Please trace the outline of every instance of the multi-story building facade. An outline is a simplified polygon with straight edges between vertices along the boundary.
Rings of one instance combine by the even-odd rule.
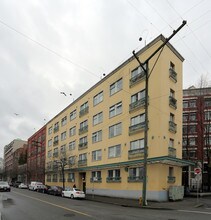
[[[23,151],[24,147],[27,143],[28,142],[20,139],[16,139],[4,147],[4,170],[6,179],[10,182],[15,181],[17,180],[18,176],[18,162],[20,153]]]
[[[202,171],[202,177],[200,180],[200,186],[201,190],[206,190],[210,191],[211,177],[211,129],[211,88],[196,88],[193,86],[188,89],[183,90],[183,158],[194,161],[197,165]],[[192,166],[191,169],[184,168],[183,173],[183,183],[191,189],[196,189],[197,179],[194,173],[194,166]]]
[[[44,125],[44,126],[31,136],[28,140],[28,145],[27,168],[27,182],[29,183],[32,181],[38,181],[44,183],[45,183],[45,157],[46,151],[45,153],[46,145],[46,125]]]
[[[139,198],[142,194],[144,151],[145,109],[145,74],[135,58],[132,56],[77,99],[47,123],[46,145],[46,185],[62,185],[64,173],[64,185],[72,186],[73,184],[91,194],[131,198]],[[147,166],[147,199],[165,202],[168,198],[168,190],[170,186],[181,186],[182,166],[188,165],[187,161],[182,160],[182,66],[183,58],[169,42],[164,48],[160,56],[156,55],[149,62],[149,72],[153,69],[149,79],[148,127]],[[162,34],[138,52],[137,55],[143,63],[165,40]]]

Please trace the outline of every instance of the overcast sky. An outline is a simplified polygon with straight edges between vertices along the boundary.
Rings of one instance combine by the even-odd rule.
[[[3,156],[3,147],[17,137],[26,140],[63,109],[102,78],[103,73],[107,74],[132,55],[132,50],[138,50],[162,33],[166,37],[172,34],[173,30],[178,28],[182,24],[182,20],[187,20],[187,24],[170,42],[181,54],[185,59],[183,88],[198,84],[199,78],[203,74],[210,80],[211,64],[211,0],[205,0],[85,0],[0,0],[0,72],[1,76],[0,91],[0,157]],[[143,38],[142,42],[138,41],[139,37]],[[60,94],[62,90],[67,96]]]

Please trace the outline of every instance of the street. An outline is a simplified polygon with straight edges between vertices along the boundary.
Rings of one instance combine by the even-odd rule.
[[[0,210],[3,220],[53,220],[82,219],[111,219],[115,220],[130,219],[144,219],[149,220],[153,219],[172,220],[189,220],[187,219],[196,220],[201,219],[205,220],[211,218],[211,209],[208,208],[195,210],[169,210],[147,209],[127,207],[121,207],[123,206],[109,204],[86,200],[70,200],[72,199],[48,195],[27,190],[21,189],[12,188],[11,192],[0,192]]]

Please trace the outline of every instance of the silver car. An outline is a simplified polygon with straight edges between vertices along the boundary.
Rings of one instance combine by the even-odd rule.
[[[0,191],[6,191],[10,192],[11,191],[10,186],[8,183],[9,182],[4,181],[0,181]]]

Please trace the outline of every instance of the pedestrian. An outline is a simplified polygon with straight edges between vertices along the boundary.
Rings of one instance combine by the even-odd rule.
[[[76,188],[76,185],[74,183],[73,188]]]

